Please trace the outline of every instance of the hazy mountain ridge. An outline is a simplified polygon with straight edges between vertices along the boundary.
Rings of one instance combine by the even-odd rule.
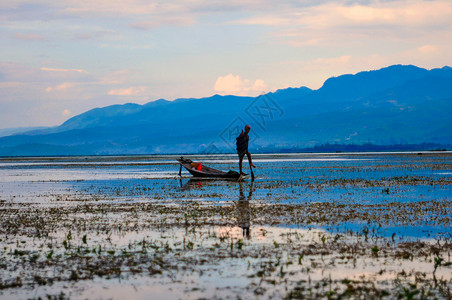
[[[276,118],[267,120],[266,128],[259,128],[245,112],[256,98],[233,96],[215,96],[197,99],[186,98],[169,101],[162,99],[142,105],[132,103],[93,109],[68,120],[58,127],[46,129],[0,138],[0,155],[15,155],[89,154],[152,153],[175,152],[201,152],[207,144],[213,144],[223,151],[233,151],[220,134],[238,117],[254,128],[251,136],[253,148],[266,147],[309,147],[324,143],[371,143],[383,145],[401,143],[429,143],[452,144],[452,120],[452,68],[446,67],[439,69],[428,70],[412,66],[395,65],[378,70],[361,72],[354,75],[344,75],[328,79],[320,89],[314,90],[304,87],[283,89],[266,95],[282,113]]]
[[[41,130],[46,129],[49,127],[40,126],[38,127],[22,127],[8,128],[0,129],[0,137],[7,136],[24,133],[27,132]]]

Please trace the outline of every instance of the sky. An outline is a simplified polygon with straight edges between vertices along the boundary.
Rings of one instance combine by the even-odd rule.
[[[381,68],[395,64],[411,64],[428,69],[452,65],[452,0],[354,1],[302,0],[298,1],[242,0],[219,1],[213,0],[178,0],[170,1],[118,0],[0,0],[0,128],[31,126],[55,126],[76,115],[96,107],[132,102],[142,104],[159,99],[196,98],[229,94],[253,96],[283,88],[305,86],[317,90],[328,77]]]

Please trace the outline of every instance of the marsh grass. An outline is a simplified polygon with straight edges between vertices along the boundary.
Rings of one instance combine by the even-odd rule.
[[[282,180],[264,179],[242,183],[170,179],[141,181],[77,181],[60,188],[59,182],[29,183],[24,185],[49,184],[50,188],[34,192],[19,190],[10,193],[6,183],[2,183],[0,209],[0,296],[67,298],[94,297],[120,298],[120,290],[109,283],[121,282],[122,287],[133,285],[135,294],[156,295],[163,282],[168,289],[160,298],[248,298],[252,297],[297,299],[386,298],[416,299],[433,298],[451,299],[452,263],[450,256],[452,250],[450,176],[427,176],[425,172],[451,169],[450,156],[424,156],[420,159],[401,156],[394,162],[345,166],[324,164],[300,171],[302,178],[295,178],[291,172]],[[106,296],[104,286],[108,286],[112,293]],[[290,170],[295,165],[287,164],[282,170]],[[417,235],[411,236],[408,228],[414,229]],[[400,175],[407,172],[415,172],[411,175]]]

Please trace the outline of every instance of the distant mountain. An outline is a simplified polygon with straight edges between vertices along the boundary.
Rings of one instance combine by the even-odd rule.
[[[39,130],[46,129],[49,127],[45,127],[42,126],[38,127],[24,127],[8,128],[0,129],[0,137],[6,136],[23,133],[25,132],[29,132],[35,130]]]
[[[234,152],[235,134],[248,122],[252,127],[251,138],[251,149],[285,149],[310,147],[328,143],[351,144],[375,144],[379,145],[432,143],[440,145],[452,145],[452,68],[446,67],[439,69],[428,70],[414,66],[394,65],[383,69],[329,78],[319,90],[312,90],[305,87],[284,89],[258,97],[216,96],[198,99],[179,99],[174,101],[158,100],[142,105],[134,104],[114,105],[102,108],[96,108],[74,117],[57,127],[34,130],[16,135],[0,138],[0,155],[130,154],[206,152]]]

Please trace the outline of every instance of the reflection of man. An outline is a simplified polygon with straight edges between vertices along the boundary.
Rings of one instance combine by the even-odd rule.
[[[245,126],[245,131],[242,130],[240,134],[236,139],[237,151],[239,158],[239,171],[241,175],[243,175],[242,168],[242,164],[245,154],[247,155],[250,166],[256,168],[256,167],[252,162],[251,154],[249,153],[248,148],[249,137],[248,134],[249,133],[251,128],[249,124]]]
[[[252,198],[253,188],[253,183],[251,183],[249,194],[247,199],[245,198],[243,190],[243,182],[239,182],[239,190],[240,192],[239,199],[236,205],[237,211],[237,218],[238,226],[242,228],[243,236],[249,239],[250,237],[250,211],[249,202]]]

